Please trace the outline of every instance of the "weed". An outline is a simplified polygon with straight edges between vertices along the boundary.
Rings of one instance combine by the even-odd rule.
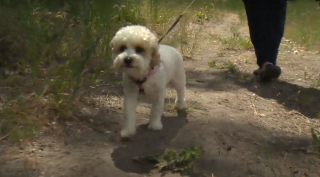
[[[226,61],[221,64],[218,64],[217,61],[210,61],[212,62],[208,62],[208,66],[212,68],[222,69],[226,69],[230,72],[233,73],[237,71],[238,71],[238,69],[235,63],[234,63],[230,61]]]
[[[210,61],[212,62],[208,62],[209,67],[214,68],[216,68],[217,64],[216,61]]]
[[[316,87],[320,87],[320,73],[317,78],[315,80],[313,85]]]
[[[199,110],[206,111],[205,107],[204,109],[203,106],[196,102],[190,102],[192,103],[187,103],[187,110],[186,108],[187,113],[193,112],[195,110]]]
[[[320,131],[316,130],[313,128],[311,128],[311,131],[312,137],[316,146],[320,147]]]
[[[163,155],[151,155],[140,158],[136,158],[133,160],[138,161],[146,161],[150,163],[155,163],[155,168],[160,171],[161,171],[183,172],[191,168],[195,160],[199,158],[204,154],[203,150],[204,149],[200,148],[193,147],[189,149],[184,149],[179,151],[171,149],[166,149]]]
[[[169,112],[174,112],[175,110],[175,103],[167,103],[166,106],[166,110]]]
[[[225,53],[224,52],[221,52],[217,53],[218,58],[219,57],[221,57],[225,56]]]
[[[253,75],[247,70],[240,70],[238,66],[234,63],[229,61],[225,62],[224,61],[224,65],[223,68],[227,69],[229,73],[234,74],[232,75],[236,77],[236,79],[241,80],[245,80],[251,77]]]
[[[203,3],[203,5],[200,9],[200,10],[195,12],[193,16],[190,16],[186,15],[183,17],[187,19],[180,22],[178,37],[177,35],[178,40],[174,39],[179,42],[180,46],[181,53],[185,56],[189,56],[192,57],[198,45],[199,34],[200,34],[203,28],[203,24],[210,20],[213,17],[214,7],[213,3],[209,4],[207,3]],[[189,22],[193,20],[193,17],[195,17],[196,21],[201,24],[200,25],[196,24],[192,24]]]
[[[238,71],[238,68],[236,64],[232,62],[228,61],[223,63],[225,64],[224,65],[226,69],[229,69],[227,70],[231,73],[234,73]]]
[[[166,149],[164,153],[164,154],[157,158],[158,163],[155,167],[159,170],[167,170],[175,172],[179,172],[184,171],[192,167],[194,161],[198,158],[203,154],[203,152],[202,148],[192,148],[188,150],[182,150],[179,152],[175,150]]]
[[[234,75],[237,79],[241,80],[245,80],[251,77],[251,73],[250,73],[246,70],[243,71],[239,69],[239,67],[234,63],[230,61],[226,61],[221,64],[218,64],[217,61],[210,61],[212,62],[208,62],[209,67],[219,69],[225,69],[230,73]]]
[[[184,14],[184,17],[180,20],[179,24],[174,28],[178,31],[175,34],[173,29],[172,34],[173,35],[169,35],[165,38],[164,43],[169,44],[178,48],[180,48],[180,52],[185,56],[192,57],[198,46],[199,35],[203,29],[203,24],[213,17],[213,4],[211,4],[203,3],[202,9],[201,7],[199,11],[197,11],[192,15],[188,14]],[[193,21],[195,20],[199,23],[191,23],[191,21]]]
[[[198,26],[191,24],[193,25],[188,28],[185,27],[188,26],[189,21],[187,20],[183,20],[180,22],[179,29],[180,29],[177,35],[178,36],[174,36],[175,40],[179,43],[180,47],[179,47],[182,54],[183,55],[192,57],[197,45],[198,35],[202,29],[202,26]],[[190,18],[192,17],[187,17]]]
[[[235,50],[239,49],[252,50],[253,48],[253,46],[250,39],[242,37],[239,33],[235,33],[230,36],[225,38],[221,38],[220,40],[222,43],[223,44],[227,46],[227,49],[231,49]]]
[[[196,16],[198,20],[198,23],[199,21],[202,25],[205,21],[208,21],[213,17],[214,5],[213,3],[203,3],[203,7],[201,8],[200,9],[200,10],[195,12],[194,16]]]
[[[234,26],[231,26],[230,30],[232,34],[232,35],[228,37],[220,38],[221,43],[227,46],[227,49],[231,49],[236,50],[241,49],[248,50],[252,50],[253,48],[253,46],[251,42],[250,38],[248,38],[241,36],[240,32],[239,32],[237,27],[235,26],[237,25],[232,25]]]
[[[317,149],[320,151],[320,131],[316,130],[315,128],[311,128],[311,133],[313,140],[314,143]],[[318,118],[320,119],[320,114],[319,112]]]

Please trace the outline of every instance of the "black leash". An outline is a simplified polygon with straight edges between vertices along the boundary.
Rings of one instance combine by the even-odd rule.
[[[163,36],[163,37],[159,39],[158,43],[160,43],[169,32],[176,26],[185,13],[187,9],[189,9],[191,5],[196,1],[194,0],[186,7],[186,8],[180,16],[179,14],[179,17],[177,19],[169,29]]]
[[[162,43],[161,42],[166,35],[175,27],[182,17],[184,15],[179,15],[179,17],[177,19],[169,29],[164,35],[163,37],[159,39],[158,43]]]

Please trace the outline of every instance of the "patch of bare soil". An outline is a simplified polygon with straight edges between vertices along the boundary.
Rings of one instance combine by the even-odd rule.
[[[189,110],[187,115],[180,115],[171,110],[174,94],[168,89],[166,110],[163,117],[164,130],[157,132],[148,130],[146,126],[148,122],[150,105],[143,103],[138,106],[139,124],[137,134],[129,141],[122,141],[119,136],[122,119],[122,95],[121,86],[103,86],[92,90],[90,97],[83,100],[84,107],[75,118],[77,121],[67,123],[63,126],[47,126],[34,138],[30,141],[15,144],[11,144],[5,140],[1,140],[0,153],[0,177],[27,177],[31,176],[44,177],[99,177],[164,176],[172,177],[176,176],[215,177],[245,177],[249,176],[264,177],[280,176],[285,177],[320,177],[320,161],[319,156],[312,148],[312,141],[309,128],[319,126],[319,121],[315,119],[320,111],[320,90],[314,86],[318,78],[320,65],[320,56],[307,51],[295,44],[284,39],[279,56],[279,64],[283,69],[283,74],[279,80],[268,84],[263,84],[250,73],[256,69],[254,51],[229,49],[221,43],[221,37],[232,35],[231,26],[237,26],[239,33],[244,36],[248,36],[248,30],[245,23],[241,25],[236,15],[227,15],[223,20],[207,23],[199,36],[199,44],[198,49],[192,59],[186,59],[185,64],[188,79],[187,88],[187,99]],[[134,162],[133,158],[146,155],[163,153],[166,148],[188,148],[192,146],[202,146],[205,152],[204,156],[195,162],[193,169],[185,175],[168,173],[162,174],[154,171],[152,165]],[[209,67],[208,63],[214,61],[216,65]]]

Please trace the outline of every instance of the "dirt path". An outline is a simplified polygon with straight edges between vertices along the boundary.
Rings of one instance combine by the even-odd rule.
[[[234,15],[228,15],[221,21],[209,22],[199,36],[200,47],[192,59],[186,59],[185,66],[187,70],[188,81],[187,88],[187,99],[189,110],[187,116],[178,115],[172,110],[173,94],[168,90],[167,106],[163,119],[164,129],[159,132],[150,131],[145,127],[148,121],[149,105],[143,103],[138,107],[139,125],[137,134],[129,141],[120,141],[119,132],[122,115],[122,109],[121,86],[106,86],[94,89],[90,98],[83,101],[85,106],[75,118],[79,121],[70,122],[63,128],[54,125],[46,127],[33,140],[16,145],[11,145],[3,139],[0,149],[0,177],[25,177],[30,176],[41,177],[102,177],[161,176],[161,174],[152,171],[152,166],[132,162],[134,157],[164,152],[165,148],[188,148],[194,145],[203,147],[205,155],[195,163],[193,172],[185,176],[232,177],[244,177],[249,176],[264,177],[283,176],[292,177],[315,177],[320,176],[319,166],[320,162],[319,156],[311,151],[308,147],[312,146],[312,140],[310,136],[310,127],[319,126],[319,122],[315,118],[320,110],[320,90],[313,87],[319,78],[320,56],[307,52],[284,39],[279,56],[279,64],[283,69],[283,74],[279,81],[268,84],[261,84],[250,74],[255,67],[254,51],[238,50],[227,50],[225,45],[221,44],[218,35],[231,36],[230,26],[237,26],[241,35],[248,36],[248,32],[245,24],[239,24],[239,19]],[[168,173],[162,175],[170,177],[182,175]],[[214,62],[215,66],[209,67],[208,62]],[[236,67],[231,63],[236,63]]]

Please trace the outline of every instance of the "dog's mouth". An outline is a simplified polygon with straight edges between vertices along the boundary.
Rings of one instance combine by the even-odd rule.
[[[122,64],[121,69],[126,70],[132,69],[136,68],[132,65],[123,65]]]
[[[133,68],[133,66],[131,65],[124,65],[125,68]]]

